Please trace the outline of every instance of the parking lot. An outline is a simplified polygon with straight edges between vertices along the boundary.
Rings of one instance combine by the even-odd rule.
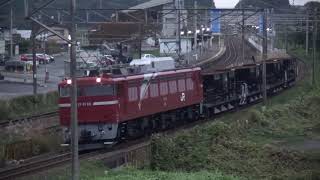
[[[38,68],[37,76],[38,80],[38,84],[37,88],[39,93],[44,93],[57,90],[57,85],[61,80],[64,76],[64,60],[69,57],[66,53],[64,54],[54,56],[56,61],[49,64],[43,65],[45,64],[40,64]],[[33,93],[32,76],[32,72],[27,74],[19,73],[8,73],[1,71],[5,76],[4,80],[0,81],[0,99],[8,99],[19,96],[24,95],[30,95]],[[49,74],[49,80],[45,83],[45,71],[46,67]],[[26,76],[27,82],[23,83]]]

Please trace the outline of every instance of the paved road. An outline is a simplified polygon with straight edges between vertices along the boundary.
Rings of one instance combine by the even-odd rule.
[[[49,73],[49,80],[45,85],[44,83],[45,69],[45,65],[40,65],[39,69],[38,70],[38,76],[39,80],[38,91],[40,93],[44,93],[57,90],[57,85],[64,76],[64,61],[67,57],[67,55],[63,55],[55,57],[55,62],[46,65]],[[33,92],[33,87],[31,83],[27,83],[17,82],[19,79],[15,78],[5,78],[5,81],[0,81],[0,99],[10,99],[10,98],[19,96],[24,95],[31,95]],[[20,79],[21,82],[22,80]]]

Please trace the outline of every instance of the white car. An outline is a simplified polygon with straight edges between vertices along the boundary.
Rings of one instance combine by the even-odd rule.
[[[42,54],[38,53],[40,54],[37,53],[36,55],[39,60],[39,63],[42,64],[46,64],[50,63],[50,57],[49,56],[45,54]]]
[[[142,59],[150,59],[157,58],[157,57],[151,54],[143,54],[141,58]]]

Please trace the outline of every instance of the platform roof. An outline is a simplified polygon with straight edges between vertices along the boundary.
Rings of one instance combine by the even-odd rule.
[[[121,12],[127,13],[129,12],[133,12],[138,9],[146,9],[155,7],[163,5],[170,3],[173,3],[173,0],[153,0],[140,4],[137,5],[129,8],[129,10],[125,10]]]

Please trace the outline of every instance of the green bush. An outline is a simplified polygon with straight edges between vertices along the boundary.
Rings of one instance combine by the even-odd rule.
[[[59,147],[62,142],[62,138],[56,135],[48,135],[44,136],[36,136],[32,137],[32,143],[33,143],[32,147],[33,155],[37,155],[53,151],[57,151]]]
[[[38,96],[24,96],[15,98],[8,100],[3,101],[5,100],[0,101],[0,121],[3,120],[7,120],[19,118],[26,116],[34,115],[50,111],[54,111],[57,110],[58,93],[56,92],[49,92],[51,93],[36,95]]]

